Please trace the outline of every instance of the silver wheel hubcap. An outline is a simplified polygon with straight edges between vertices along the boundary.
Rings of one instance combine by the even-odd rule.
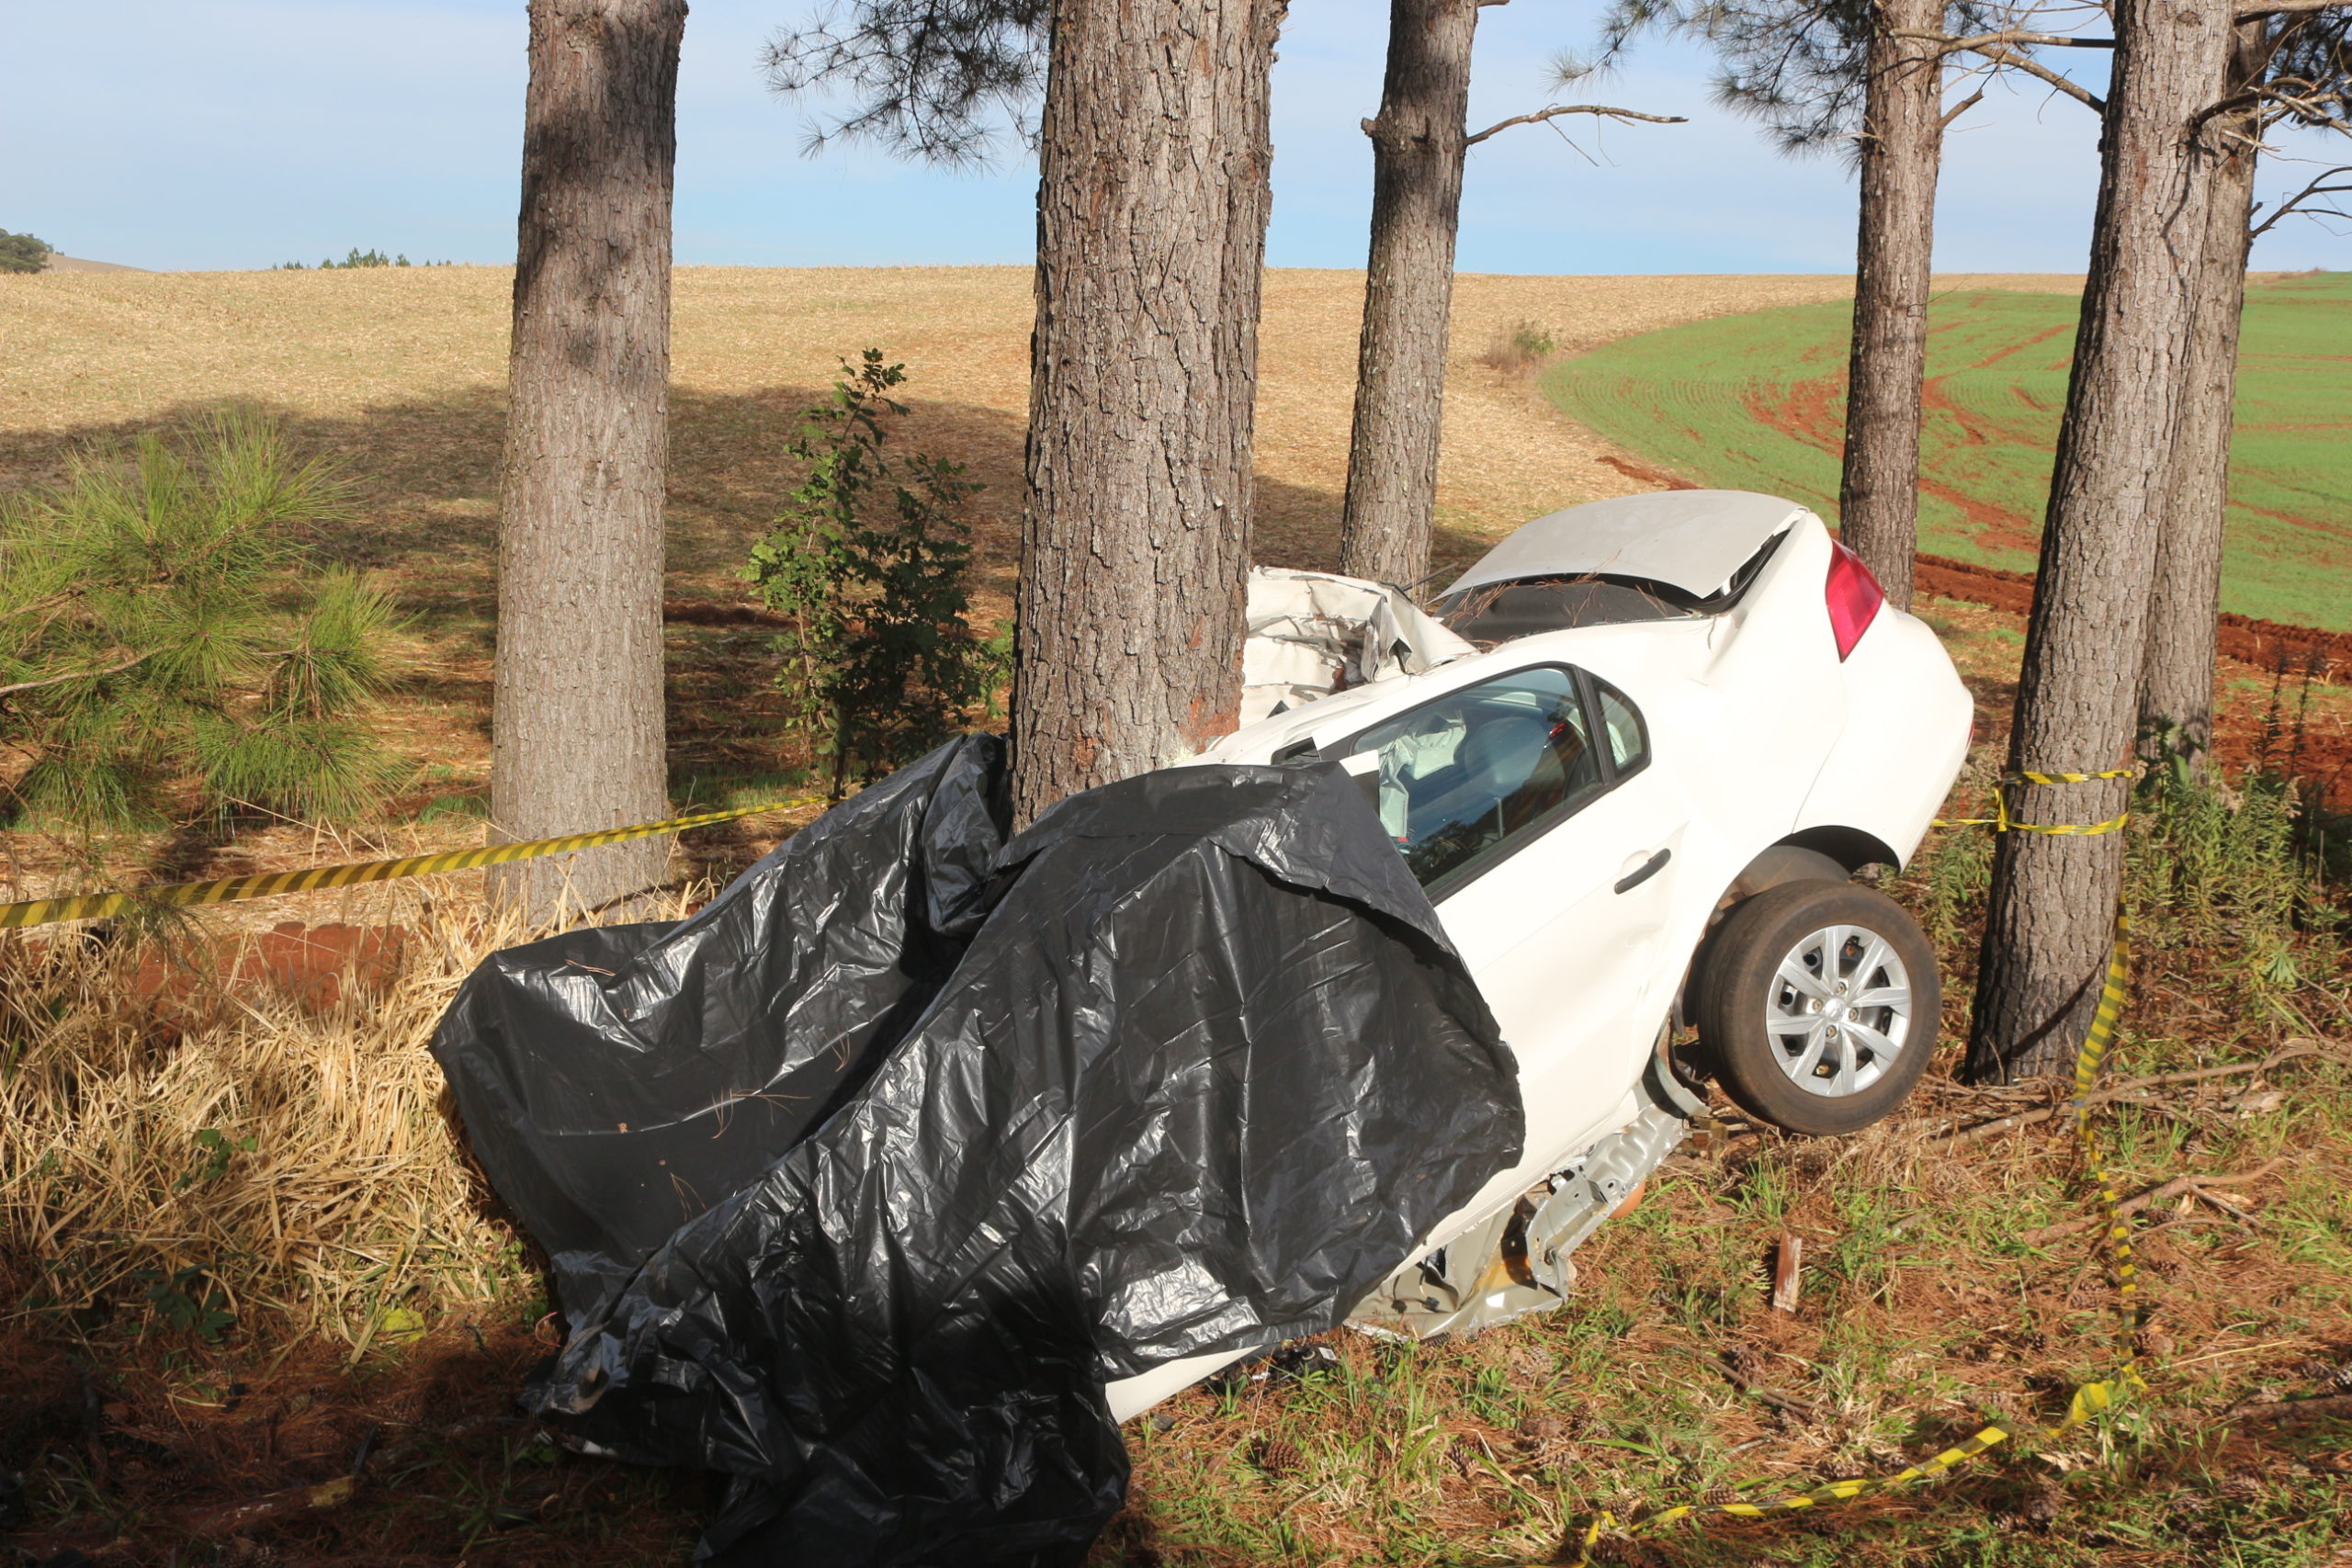
[[[1766,1027],[1775,1061],[1797,1087],[1823,1098],[1843,1098],[1867,1090],[1892,1066],[1907,1039],[1913,1019],[1913,994],[1906,970],[1889,942],[1877,933],[1860,926],[1836,925],[1814,931],[1796,943],[1779,963],[1766,1008]]]

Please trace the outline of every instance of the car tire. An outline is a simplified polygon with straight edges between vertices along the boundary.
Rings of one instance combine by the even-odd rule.
[[[1770,888],[1736,905],[1710,940],[1699,978],[1693,1016],[1702,1048],[1725,1091],[1743,1110],[1781,1129],[1808,1136],[1854,1133],[1894,1111],[1922,1076],[1936,1042],[1940,1002],[1933,949],[1908,913],[1883,894],[1851,883],[1811,879]]]

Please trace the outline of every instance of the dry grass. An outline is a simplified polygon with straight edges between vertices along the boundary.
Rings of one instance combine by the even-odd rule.
[[[260,964],[247,937],[216,938],[190,926],[87,938],[13,934],[0,949],[0,1022],[6,1065],[0,1087],[0,1263],[15,1332],[69,1332],[107,1344],[172,1329],[206,1303],[234,1315],[238,1335],[272,1347],[322,1337],[361,1354],[388,1324],[415,1326],[461,1303],[489,1301],[526,1278],[514,1233],[492,1214],[446,1110],[442,1074],[424,1047],[459,983],[485,953],[526,933],[449,912],[478,905],[430,882],[408,888],[398,945],[363,953],[358,966]]]

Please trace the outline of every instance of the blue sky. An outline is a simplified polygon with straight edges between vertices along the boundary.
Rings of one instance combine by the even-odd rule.
[[[520,0],[0,0],[0,134],[10,152],[0,178],[0,228],[36,232],[70,254],[156,268],[243,268],[374,246],[424,257],[500,263],[512,258],[526,31]],[[1754,126],[1709,107],[1704,58],[1686,49],[1653,47],[1615,77],[1576,95],[1692,118],[1686,126],[1610,126],[1568,119],[1573,146],[1543,127],[1516,128],[1472,152],[1459,253],[1464,270],[1525,273],[1802,272],[1850,266],[1853,184],[1837,159],[1790,160],[1770,151]],[[805,16],[810,0],[697,0],[688,24],[682,79],[676,258],[684,265],[1025,263],[1032,254],[1034,168],[1018,155],[978,175],[915,169],[864,147],[800,155],[805,107],[779,102],[763,86],[757,50],[773,28]],[[1269,257],[1276,265],[1362,265],[1370,157],[1357,122],[1377,106],[1385,8],[1378,0],[1294,0],[1275,79],[1276,199]],[[2080,270],[2096,175],[2092,118],[2072,101],[1996,88],[1952,132],[1939,209],[1939,266],[1952,270]],[[1482,10],[1473,120],[1479,125],[1547,102],[1545,60],[1590,38],[1597,4],[1516,0]],[[2255,265],[2271,268],[2352,265],[2352,241],[2293,220],[2264,239]],[[2301,184],[2295,165],[2274,160],[2264,185]],[[2289,149],[2310,158],[2332,151],[2313,139]]]

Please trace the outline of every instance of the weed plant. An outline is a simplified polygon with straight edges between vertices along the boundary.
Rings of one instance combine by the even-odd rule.
[[[965,580],[971,552],[961,512],[978,486],[963,480],[961,466],[927,454],[896,455],[888,446],[890,432],[910,412],[889,394],[907,380],[903,365],[884,365],[880,350],[868,348],[855,368],[846,364],[829,400],[809,408],[791,454],[808,467],[808,477],[790,496],[775,528],[754,545],[745,576],[788,627],[777,640],[788,717],[831,762],[832,794],[837,799],[853,779],[876,777],[920,756],[967,727],[978,708],[994,713],[993,694],[1009,671],[1010,641],[979,639],[969,624],[970,601]]]

